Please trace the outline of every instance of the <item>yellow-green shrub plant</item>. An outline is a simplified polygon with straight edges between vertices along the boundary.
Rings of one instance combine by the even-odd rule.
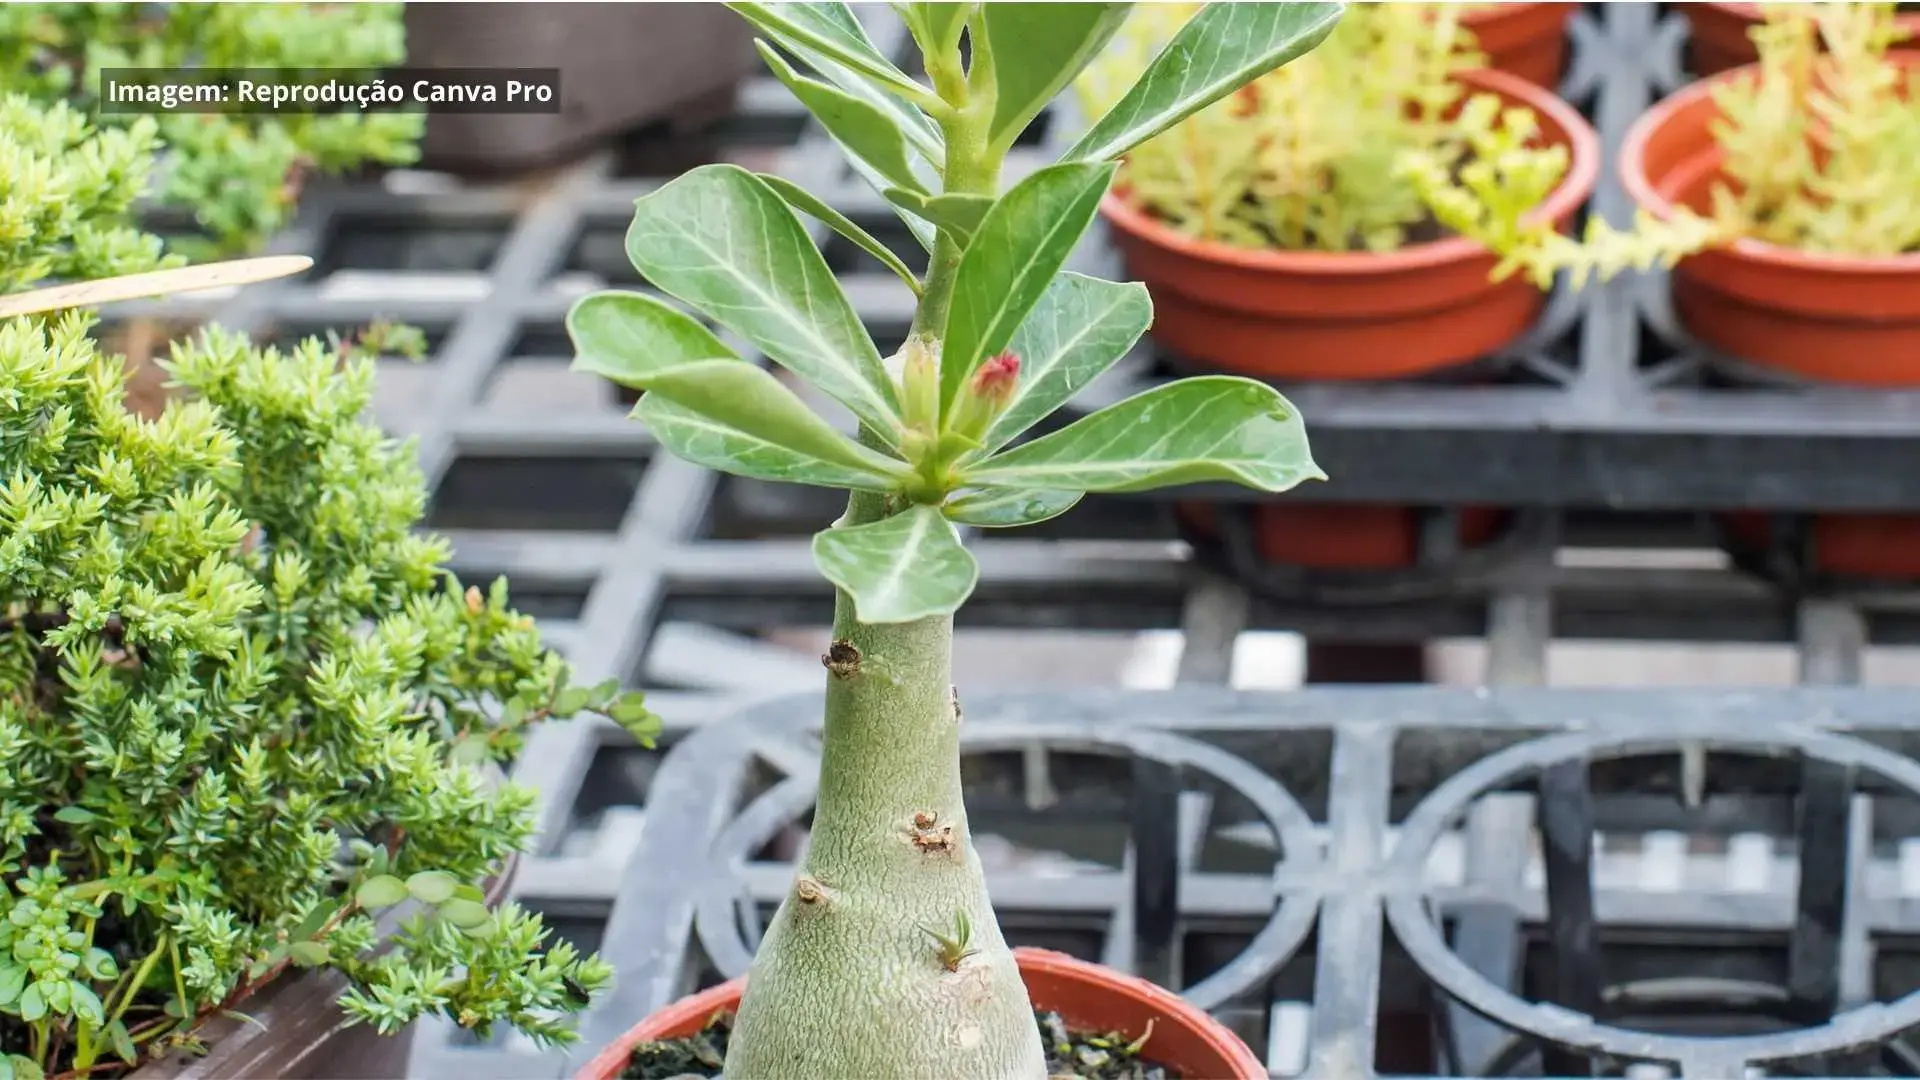
[[[431,1014],[482,1033],[504,1024],[546,1043],[571,1040],[569,1020],[611,976],[607,965],[551,938],[539,917],[510,903],[489,911],[482,888],[530,836],[532,793],[499,778],[531,724],[588,710],[606,713],[645,741],[657,725],[637,694],[569,684],[566,665],[542,646],[531,619],[507,607],[505,584],[463,589],[444,568],[447,544],[418,530],[427,497],[406,445],[387,438],[362,418],[373,388],[373,362],[311,341],[284,355],[215,329],[175,349],[165,368],[186,392],[156,419],[139,419],[123,406],[124,365],[91,341],[85,315],[0,322],[0,1077],[117,1076],[161,1051],[196,1049],[206,1020],[245,1011],[256,991],[303,968],[335,967],[351,984],[341,1003],[350,1018],[389,1033]],[[375,923],[383,911],[408,900],[420,906],[389,936]]]
[[[1191,18],[1059,160],[1008,186],[1000,175],[1014,141],[1127,20],[1131,5],[1104,3],[901,3],[932,85],[904,73],[876,49],[846,4],[731,4],[782,52],[763,48],[769,64],[900,213],[928,254],[918,271],[817,197],[786,180],[720,164],[694,169],[639,200],[625,247],[646,282],[727,328],[858,419],[856,442],[693,317],[647,293],[605,292],[580,299],[567,320],[580,367],[645,392],[635,413],[665,450],[732,475],[849,490],[847,513],[812,541],[816,565],[837,590],[832,645],[823,657],[825,729],[812,839],[799,874],[760,942],[725,1058],[728,1080],[846,1077],[934,1080],[1043,1080],[1046,1058],[1019,970],[994,918],[961,794],[958,695],[951,680],[952,623],[979,574],[955,527],[1016,528],[1066,512],[1088,492],[1127,492],[1216,480],[1277,492],[1318,477],[1299,413],[1269,385],[1225,376],[1164,384],[1031,441],[1015,441],[1128,351],[1153,317],[1145,289],[1063,270],[1128,150],[1317,44],[1340,17],[1340,4],[1212,4]],[[918,298],[908,342],[892,360],[883,358],[797,215],[811,214],[889,264]]]
[[[275,68],[299,71],[390,67],[403,63],[406,51],[401,3],[0,3],[0,84],[45,102],[67,101],[104,126],[154,125],[166,149],[157,180],[156,203],[191,215],[205,235],[179,238],[173,248],[197,259],[250,253],[288,221],[307,175],[341,173],[369,164],[404,165],[416,161],[425,119],[418,113],[339,113],[326,115],[181,113],[147,117],[96,112],[100,68]]]
[[[1471,200],[1471,213],[1447,227],[1492,236],[1520,231],[1520,222],[1563,178],[1569,164],[1564,146],[1528,147],[1538,121],[1530,110],[1504,107],[1494,94],[1470,94],[1458,75],[1486,64],[1472,33],[1461,24],[1471,4],[1367,4],[1355,4],[1326,42],[1299,61],[1265,74],[1236,93],[1130,151],[1115,184],[1125,198],[1157,219],[1197,239],[1252,249],[1390,252],[1414,240],[1431,239],[1437,201]],[[1195,4],[1153,4],[1144,7],[1076,81],[1077,102],[1088,115],[1101,114],[1153,56],[1200,8]]]

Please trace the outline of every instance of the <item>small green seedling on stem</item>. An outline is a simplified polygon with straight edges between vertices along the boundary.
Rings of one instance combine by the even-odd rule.
[[[734,476],[847,489],[848,512],[812,541],[816,564],[838,590],[813,838],[794,890],[767,928],[749,978],[724,1068],[730,1080],[798,1077],[1041,1079],[1047,1068],[1025,988],[991,910],[961,796],[957,706],[950,661],[953,615],[975,587],[979,569],[955,528],[1028,526],[1065,512],[1084,496],[1223,480],[1274,493],[1319,478],[1298,412],[1271,386],[1237,377],[1199,377],[1156,387],[1026,443],[1015,441],[1127,353],[1152,322],[1146,289],[1064,271],[1127,150],[1317,45],[1341,17],[1336,3],[1218,4],[1196,15],[1060,159],[1002,190],[1001,170],[1014,141],[1121,27],[1131,5],[1103,3],[895,4],[922,53],[930,87],[883,57],[846,4],[730,4],[764,35],[766,60],[892,207],[929,256],[919,275],[846,218],[792,183],[725,164],[694,169],[639,200],[625,246],[641,276],[850,411],[860,430],[852,439],[694,317],[649,294],[607,291],[580,299],[567,320],[580,367],[645,393],[634,413],[666,450]],[[882,358],[798,215],[814,217],[890,266],[919,298],[908,341],[894,358]],[[940,964],[928,964],[927,926],[966,926],[966,940],[939,933]]]

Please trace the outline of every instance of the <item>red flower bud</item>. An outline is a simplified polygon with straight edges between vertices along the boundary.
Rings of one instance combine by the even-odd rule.
[[[994,405],[1003,405],[1011,396],[1017,382],[1021,363],[1019,357],[1010,351],[1005,351],[987,360],[976,370],[971,387],[973,394]]]

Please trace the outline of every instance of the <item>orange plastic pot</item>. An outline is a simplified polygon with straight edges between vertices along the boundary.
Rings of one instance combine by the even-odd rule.
[[[1689,25],[1689,68],[1696,75],[1708,76],[1756,62],[1759,54],[1749,35],[1750,30],[1763,22],[1760,4],[1745,2],[1690,2],[1681,6]],[[1896,22],[1908,35],[1896,48],[1908,49],[1920,46],[1920,12],[1897,15]]]
[[[1421,514],[1417,508],[1386,505],[1313,504],[1288,501],[1258,505],[1253,511],[1256,549],[1264,561],[1278,565],[1333,571],[1377,571],[1407,569],[1417,565],[1421,544]],[[1511,512],[1499,508],[1467,507],[1460,509],[1458,541],[1462,549],[1478,547],[1496,540],[1511,522]],[[1190,502],[1175,508],[1183,523],[1204,537],[1215,535],[1213,506]]]
[[[1246,1045],[1225,1026],[1169,991],[1149,982],[1048,950],[1023,948],[1013,951],[1035,1007],[1058,1013],[1073,1030],[1122,1033],[1135,1039],[1151,1030],[1145,1054],[1187,1080],[1267,1080],[1267,1069]],[[714,1014],[738,1009],[746,980],[736,979],[684,999],[642,1021],[576,1073],[576,1080],[611,1080],[620,1074],[635,1047],[646,1042],[690,1036],[700,1031]]]
[[[1806,253],[1754,240],[1742,240],[1683,259],[1672,274],[1674,309],[1690,335],[1726,354],[1807,379],[1860,386],[1920,386],[1920,254],[1870,258]],[[1622,178],[1633,199],[1656,215],[1670,215],[1678,205],[1702,212],[1709,208],[1711,187],[1722,179],[1724,156],[1711,133],[1722,114],[1711,93],[1725,81],[1755,78],[1757,67],[1746,67],[1688,86],[1646,112],[1628,131],[1619,157]],[[1891,59],[1907,69],[1920,65],[1920,54],[1902,54]]]
[[[1581,6],[1572,2],[1515,2],[1476,5],[1461,16],[1462,24],[1473,33],[1482,52],[1486,53],[1490,69],[1506,72],[1550,90],[1557,87],[1565,69],[1568,49],[1568,24]]]
[[[1250,250],[1193,239],[1155,220],[1114,192],[1101,205],[1130,276],[1147,283],[1154,300],[1156,340],[1189,359],[1211,367],[1269,378],[1369,380],[1410,376],[1471,361],[1510,343],[1528,329],[1544,307],[1544,295],[1519,276],[1491,283],[1496,258],[1479,245],[1457,236],[1384,253]],[[1563,229],[1591,192],[1600,166],[1599,140],[1578,112],[1546,90],[1510,73],[1488,70],[1460,76],[1472,90],[1495,93],[1508,104],[1529,107],[1539,116],[1543,140],[1570,149],[1569,174],[1537,212]]]

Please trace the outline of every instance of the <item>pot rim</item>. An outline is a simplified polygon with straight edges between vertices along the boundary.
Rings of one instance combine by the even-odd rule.
[[[1457,236],[1408,245],[1386,253],[1246,249],[1188,237],[1128,204],[1113,190],[1103,197],[1100,209],[1109,224],[1144,242],[1191,258],[1258,272],[1303,273],[1330,276],[1362,276],[1421,269],[1492,257],[1489,251],[1477,242]],[[1473,89],[1493,92],[1521,102],[1566,132],[1570,159],[1566,176],[1528,217],[1559,221],[1571,216],[1592,194],[1601,168],[1600,138],[1577,110],[1553,92],[1507,72],[1480,68],[1460,73],[1456,78]]]
[[[1645,164],[1648,144],[1676,115],[1710,97],[1716,88],[1735,80],[1757,77],[1760,65],[1755,62],[1698,79],[1662,99],[1636,119],[1622,140],[1617,173],[1633,202],[1663,221],[1673,216],[1677,205],[1657,190]],[[1706,250],[1699,255],[1734,254],[1745,260],[1779,268],[1845,275],[1881,275],[1889,273],[1920,273],[1920,252],[1888,256],[1855,256],[1804,251],[1743,236],[1727,245]],[[1903,67],[1920,67],[1920,54],[1888,53],[1887,62]],[[1756,5],[1727,2],[1709,5],[1728,8],[1751,7]]]
[[[1234,1058],[1239,1069],[1251,1076],[1267,1076],[1265,1064],[1238,1036],[1201,1009],[1171,991],[1136,976],[1052,950],[1020,946],[1012,950],[1024,980],[1031,974],[1103,982],[1118,991],[1143,999],[1157,1011],[1192,1028],[1224,1056]],[[746,977],[738,977],[682,998],[648,1017],[643,1017],[574,1073],[574,1080],[594,1080],[617,1075],[640,1040],[635,1035],[654,1018],[668,1012],[695,1017],[706,1016],[736,1004],[744,991]],[[1225,1039],[1205,1037],[1211,1034],[1225,1035]]]

